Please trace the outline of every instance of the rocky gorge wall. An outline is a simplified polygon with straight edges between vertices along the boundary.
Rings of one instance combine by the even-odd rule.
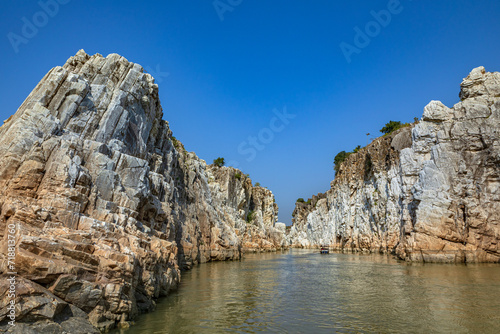
[[[337,250],[391,252],[408,261],[433,262],[500,262],[500,73],[487,73],[482,66],[473,70],[461,83],[460,102],[450,109],[438,101],[432,101],[426,106],[421,120],[386,136],[378,138],[357,153],[351,154],[344,162],[327,192],[313,197],[310,203],[296,203],[293,224],[286,240],[292,247],[317,247],[321,245],[329,245]]]
[[[21,333],[95,332],[109,330],[118,324],[124,326],[139,313],[154,309],[156,298],[165,295],[179,283],[182,268],[188,269],[195,264],[215,260],[237,260],[244,251],[276,250],[284,245],[284,225],[277,223],[278,208],[271,191],[260,187],[252,187],[252,180],[236,169],[209,165],[189,151],[173,136],[163,115],[154,79],[139,66],[116,54],[88,56],[82,49],[63,66],[51,69],[16,112],[0,129],[0,237],[2,241],[0,256],[0,269],[3,274],[0,281],[0,330]],[[7,326],[8,280],[8,238],[12,230],[15,236],[15,270],[17,274],[16,327]]]

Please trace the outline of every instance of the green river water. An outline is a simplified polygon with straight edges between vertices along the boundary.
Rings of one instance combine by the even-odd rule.
[[[182,273],[182,282],[178,290],[158,302],[156,311],[139,317],[130,329],[114,332],[126,334],[173,333],[404,333],[500,333],[500,264],[461,265],[441,264],[409,264],[397,261],[390,256],[380,255],[336,254],[321,255],[316,251],[292,250],[284,253],[246,255],[244,260],[235,262],[216,262],[199,265],[190,271]]]

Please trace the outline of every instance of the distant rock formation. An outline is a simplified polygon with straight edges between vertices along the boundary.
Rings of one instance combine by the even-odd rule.
[[[6,325],[7,282],[3,278],[0,283],[0,329],[21,333],[30,333],[27,326],[37,332],[48,331],[52,333],[75,332],[75,328],[88,333],[110,329],[118,325],[126,326],[128,321],[139,313],[154,309],[156,298],[165,295],[180,282],[180,268],[188,269],[194,264],[215,260],[236,260],[246,251],[275,250],[283,246],[284,227],[276,224],[278,209],[271,191],[260,187],[253,187],[250,179],[234,168],[212,166],[186,150],[172,134],[163,116],[154,79],[139,66],[116,54],[88,56],[82,49],[62,67],[55,67],[44,77],[18,110],[0,129],[0,237],[2,241],[0,256],[0,271],[7,274],[7,226],[15,226],[16,242],[15,270],[18,274],[18,288],[16,300],[16,328]]]
[[[409,261],[438,262],[500,262],[500,73],[487,73],[482,66],[473,70],[461,83],[460,102],[450,109],[438,101],[432,101],[425,107],[422,119],[410,127],[403,128],[389,135],[377,139],[357,153],[350,155],[342,165],[328,192],[317,197],[309,204],[297,203],[294,213],[294,223],[287,238],[292,247],[317,247],[322,244],[329,244],[335,249],[349,251],[370,251],[393,252],[402,259]]]

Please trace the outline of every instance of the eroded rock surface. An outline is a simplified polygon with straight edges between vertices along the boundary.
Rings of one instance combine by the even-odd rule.
[[[403,259],[410,261],[441,262],[500,262],[500,73],[487,73],[483,67],[475,68],[462,82],[460,95],[461,101],[452,108],[448,108],[438,101],[432,101],[425,107],[422,119],[414,125],[377,139],[357,153],[350,155],[331,184],[331,189],[310,204],[296,203],[294,223],[288,236],[288,243],[295,247],[316,247],[322,244],[328,244],[339,250],[374,251],[393,252]]]
[[[162,112],[154,79],[139,66],[116,54],[90,56],[80,51],[62,67],[55,67],[44,77],[18,110],[0,129],[0,237],[2,241],[0,256],[0,270],[7,273],[7,226],[16,226],[16,270],[24,288],[17,294],[17,326],[8,330],[22,333],[48,331],[53,333],[72,332],[71,325],[106,330],[126,323],[141,312],[154,310],[156,298],[165,295],[179,283],[181,268],[188,269],[194,264],[215,260],[236,260],[245,251],[275,250],[284,244],[282,226],[275,227],[278,209],[272,193],[267,189],[252,186],[251,180],[236,169],[208,165],[193,153],[186,152],[183,146],[172,134]],[[0,328],[7,329],[5,314],[0,314]],[[5,286],[1,286],[0,293],[5,303]],[[36,291],[35,296],[25,291]]]

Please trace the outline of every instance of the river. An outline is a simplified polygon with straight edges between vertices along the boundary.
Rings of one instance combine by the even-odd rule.
[[[408,264],[384,255],[335,254],[321,255],[317,251],[301,250],[292,250],[284,253],[252,254],[246,255],[244,260],[236,262],[218,262],[203,264],[182,274],[182,282],[178,290],[159,301],[155,312],[140,316],[130,329],[114,332],[126,334],[189,333],[371,333],[500,333],[500,264],[457,265],[445,264]]]

